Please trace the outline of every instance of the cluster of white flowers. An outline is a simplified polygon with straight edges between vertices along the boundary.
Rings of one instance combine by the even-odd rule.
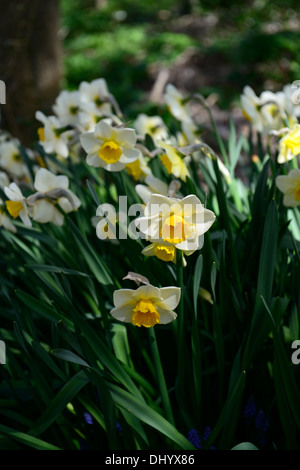
[[[271,131],[278,130],[287,126],[291,127],[298,122],[298,118],[300,115],[300,105],[293,103],[292,95],[295,91],[291,83],[284,86],[282,90],[277,92],[263,91],[260,96],[257,96],[253,89],[249,86],[245,87],[241,96],[241,102],[243,113],[246,119],[251,122],[254,129],[263,134],[267,134]]]

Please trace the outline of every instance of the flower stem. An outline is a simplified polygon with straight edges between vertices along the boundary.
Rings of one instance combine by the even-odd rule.
[[[183,254],[182,250],[176,250],[177,270],[177,284],[181,291],[180,301],[177,309],[178,313],[178,325],[177,329],[178,353],[178,388],[179,394],[181,394],[184,381],[185,359],[185,341],[186,323],[184,317],[184,295],[183,272]]]
[[[162,366],[159,353],[154,327],[149,328],[149,333],[150,343],[154,365],[159,386],[163,406],[165,410],[166,417],[170,423],[174,425],[174,420],[170,401]]]

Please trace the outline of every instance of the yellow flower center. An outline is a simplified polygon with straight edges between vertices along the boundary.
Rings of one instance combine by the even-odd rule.
[[[40,141],[43,142],[45,141],[45,132],[43,127],[39,127],[37,131],[39,138]]]
[[[109,164],[118,162],[122,154],[122,151],[120,147],[113,141],[106,141],[102,146],[97,155],[107,163]]]
[[[8,200],[6,201],[5,201],[7,209],[9,213],[14,219],[18,217],[21,210],[23,209],[23,205],[21,201],[14,201]]]
[[[300,202],[300,183],[299,183],[295,190],[294,195],[295,200]]]
[[[172,170],[172,164],[170,160],[166,154],[165,154],[160,157],[160,158],[168,173],[169,174],[171,174]]]
[[[157,245],[154,249],[154,255],[158,258],[162,260],[167,262],[169,261],[173,261],[175,257],[176,250],[174,246]]]
[[[160,236],[164,241],[168,241],[169,243],[173,243],[175,244],[180,243],[186,239],[186,232],[187,224],[185,224],[184,217],[180,216],[173,213],[171,216],[166,219],[162,227]]]
[[[146,328],[152,327],[159,322],[160,316],[155,307],[153,303],[150,299],[142,299],[138,301],[136,306],[133,310],[132,320],[131,320],[133,324],[140,327],[141,326],[148,327]]]
[[[131,163],[127,164],[125,168],[128,174],[132,176],[136,182],[137,182],[142,174],[142,171],[140,166],[140,162],[138,158],[137,160]]]

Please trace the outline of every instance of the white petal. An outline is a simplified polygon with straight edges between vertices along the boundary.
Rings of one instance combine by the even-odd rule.
[[[159,324],[166,324],[171,322],[176,319],[177,315],[175,312],[168,310],[163,309],[159,307],[157,307],[157,310],[160,316]]]
[[[83,148],[87,153],[96,153],[99,148],[102,144],[103,140],[96,139],[93,132],[87,132],[89,133],[85,133],[80,136],[80,141]]]
[[[122,157],[121,155],[120,161],[126,163],[126,164],[131,163],[135,161],[140,157],[141,153],[138,149],[133,149],[123,148],[122,153]]]
[[[118,320],[124,322],[131,322],[133,311],[133,305],[123,305],[125,306],[114,308],[110,311],[110,313],[111,315]]]
[[[40,168],[37,172],[35,176],[34,186],[36,190],[44,193],[52,189],[53,188],[57,187],[56,180],[56,176],[48,170],[44,168]]]
[[[53,220],[54,218],[54,212],[55,208],[53,204],[43,199],[44,200],[37,200],[34,206],[33,216],[33,220],[34,220],[41,223],[46,223]]]
[[[165,308],[172,310],[176,309],[179,303],[181,295],[181,289],[177,287],[165,287],[160,289],[160,293],[163,300],[163,304],[165,305],[164,309]]]
[[[136,292],[136,298],[139,299],[161,299],[160,290],[160,289],[154,286],[150,285],[145,285],[147,286],[142,286],[137,289]]]
[[[118,161],[118,162],[110,164],[106,164],[106,163],[103,164],[103,168],[104,168],[108,171],[113,172],[117,172],[123,170],[125,167],[125,163],[123,163],[120,161]]]
[[[24,199],[24,198],[20,189],[16,184],[16,183],[12,182],[9,186],[4,188],[4,191],[7,197],[11,200],[16,202],[21,200]]]
[[[116,142],[122,145],[122,146],[131,147],[135,146],[136,142],[137,139],[136,134],[134,129],[130,129],[127,128],[123,129],[117,130],[117,135]]]
[[[113,300],[115,307],[120,307],[129,304],[135,304],[137,303],[136,294],[137,290],[127,289],[122,289],[114,291],[113,296]]]
[[[86,160],[87,163],[92,166],[97,168],[99,167],[103,167],[105,163],[102,159],[101,160],[97,154],[90,154],[92,155],[87,155]]]

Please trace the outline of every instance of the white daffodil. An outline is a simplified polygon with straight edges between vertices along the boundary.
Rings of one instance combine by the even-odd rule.
[[[5,141],[0,144],[0,167],[8,173],[13,177],[17,178],[21,178],[28,175],[28,170],[24,162],[18,147],[19,142],[15,140]]]
[[[264,128],[264,121],[263,117],[261,113],[261,102],[260,98],[256,95],[254,91],[250,86],[246,86],[243,90],[241,97],[241,101],[242,111],[245,118],[252,123],[253,127],[259,132],[263,132]]]
[[[159,144],[161,148],[165,150],[165,152],[160,158],[168,173],[173,175],[177,178],[182,179],[185,183],[187,175],[189,177],[189,172],[186,165],[187,157],[180,156],[180,155],[174,147],[166,142],[161,141],[157,144]]]
[[[4,187],[4,191],[9,200],[5,200],[6,207],[10,215],[15,219],[19,216],[24,224],[31,227],[32,223],[29,217],[28,213],[28,209],[27,205],[26,200],[17,184],[13,182],[8,186]]]
[[[160,194],[166,196],[168,195],[168,185],[164,182],[157,178],[152,175],[148,175],[143,182],[147,184],[145,185],[139,184],[135,186],[135,189],[137,193],[144,203],[145,205],[148,202],[152,194]]]
[[[0,199],[0,228],[2,225],[5,229],[14,233],[16,232],[16,228],[15,227],[12,223],[9,216],[6,214],[5,209],[5,204],[4,204],[2,199]]]
[[[81,82],[79,89],[80,97],[83,103],[92,103],[100,111],[102,115],[111,114],[112,112],[111,104],[107,101],[110,95],[108,89],[105,79],[101,78],[93,81],[89,83],[85,81]]]
[[[206,209],[200,201],[195,195],[189,195],[180,200],[179,199],[153,194],[146,205],[144,212],[144,216],[139,217],[135,220],[135,224],[139,229],[151,243],[160,243],[162,240],[171,244],[176,248],[182,250],[188,255],[201,248],[203,244],[203,235],[211,226],[215,220],[215,214],[211,211]]]
[[[283,204],[288,207],[295,207],[300,205],[300,169],[292,169],[287,175],[283,175],[277,176],[276,180],[276,184],[279,189],[284,195]]]
[[[77,196],[72,191],[68,189],[69,185],[69,179],[64,175],[55,175],[45,168],[40,168],[35,176],[34,187],[38,192],[30,196],[27,200],[32,209],[32,214],[33,220],[42,223],[51,222],[59,226],[63,224],[64,219],[63,215],[56,206],[57,205],[61,207],[65,213],[68,213],[78,209],[81,203]]]
[[[38,134],[40,143],[46,153],[55,153],[60,157],[67,158],[69,154],[68,144],[70,136],[73,134],[73,131],[69,131],[63,130],[61,122],[55,116],[51,116],[47,117],[41,111],[37,111],[35,115],[36,119],[42,122],[44,126],[38,129]]]
[[[276,92],[276,96],[284,119],[288,122],[290,127],[291,127],[298,122],[297,119],[300,115],[300,105],[293,102],[293,95],[295,92],[295,88],[292,84],[288,84],[283,87],[282,91]]]
[[[87,153],[86,162],[92,166],[97,167],[102,167],[109,171],[120,171],[124,169],[126,165],[131,163],[138,159],[141,153],[135,146],[137,137],[134,129],[128,128],[122,128],[112,127],[104,118],[96,126],[94,132],[84,133],[80,138],[82,146]]]
[[[279,144],[279,153],[277,159],[278,163],[282,164],[292,159],[300,153],[300,125],[295,125],[285,136],[280,139]]]
[[[80,93],[77,91],[69,91],[63,90],[58,96],[53,106],[53,110],[58,118],[62,126],[73,125],[77,126],[78,122],[78,117],[80,109],[81,102]]]
[[[154,142],[158,140],[162,140],[167,138],[168,132],[167,134],[167,129],[161,117],[159,116],[148,116],[142,113],[138,115],[136,120],[134,122],[134,126],[137,132],[140,136],[144,138],[147,134],[151,136]]]
[[[167,84],[165,91],[164,98],[165,102],[167,105],[171,113],[177,120],[182,121],[191,121],[192,119],[189,113],[186,103],[184,102],[184,98],[182,94],[175,86],[171,84]]]
[[[145,178],[145,176],[153,174],[152,173],[152,172],[146,161],[144,157],[141,152],[138,159],[137,159],[133,162],[126,165],[125,169],[128,174],[132,176],[135,181]]]
[[[153,327],[157,324],[166,324],[176,319],[177,315],[174,311],[179,304],[181,293],[181,289],[176,287],[168,287],[158,288],[151,285],[142,286],[135,290],[129,289],[121,289],[113,292],[113,297],[114,307],[110,312],[113,317],[122,322],[130,322],[139,327],[143,326],[148,328]]]

